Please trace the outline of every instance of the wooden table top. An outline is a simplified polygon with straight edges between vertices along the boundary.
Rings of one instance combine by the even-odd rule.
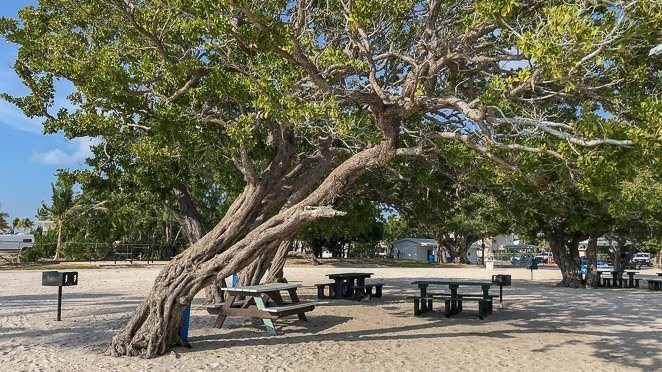
[[[258,293],[262,293],[269,292],[286,290],[296,288],[303,286],[299,283],[268,283],[252,286],[244,286],[223,288],[221,290],[233,292]]]

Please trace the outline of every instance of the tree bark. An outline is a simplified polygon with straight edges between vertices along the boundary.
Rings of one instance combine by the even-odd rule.
[[[181,186],[172,188],[172,192],[177,202],[177,206],[170,208],[173,214],[184,231],[190,244],[193,245],[205,235],[206,231],[203,219],[196,206],[192,198],[185,187]],[[223,293],[221,289],[224,284],[224,278],[219,278],[210,285],[205,288],[205,304],[221,303],[224,299]]]
[[[630,249],[627,253],[625,252],[627,239],[622,237],[615,238],[617,244],[616,248],[612,252],[613,254],[612,259],[613,257],[614,270],[618,271],[621,276],[626,269],[629,262],[631,261],[634,254],[634,249]]]
[[[256,285],[261,283],[271,264],[276,253],[276,249],[272,248],[279,245],[274,243],[255,260],[238,274],[239,278],[239,285],[244,286]]]
[[[224,278],[246,267],[260,256],[274,243],[278,244],[318,219],[343,215],[331,207],[340,196],[344,195],[351,184],[367,170],[384,165],[396,154],[397,125],[393,121],[389,130],[391,137],[372,147],[353,155],[330,172],[317,188],[312,191],[300,202],[279,212],[250,231],[248,229],[261,213],[262,202],[270,196],[263,184],[270,178],[261,178],[259,183],[248,183],[244,191],[233,203],[224,217],[208,234],[172,260],[159,274],[150,292],[133,314],[124,328],[117,333],[111,342],[109,352],[113,355],[136,355],[151,357],[166,353],[170,347],[184,344],[177,332],[181,325],[183,312],[197,293],[218,278]],[[251,181],[259,178],[247,175]],[[385,123],[377,123],[381,130]]]
[[[172,191],[178,205],[170,209],[186,234],[190,244],[194,244],[204,236],[206,232],[204,225],[204,221],[186,188],[182,187],[175,187]]]
[[[587,260],[586,277],[586,286],[594,288],[598,287],[599,283],[598,284],[599,277],[597,267],[597,240],[599,235],[593,234],[589,237],[586,252]]]
[[[266,282],[283,282],[285,278],[284,277],[284,267],[289,253],[293,247],[293,243],[291,239],[281,242],[277,250],[269,268],[267,277]]]
[[[298,241],[294,243],[295,249],[291,254],[299,256],[307,260],[311,264],[315,266],[321,264],[316,255],[314,250],[310,244],[306,241]]]
[[[440,246],[447,255],[454,259],[458,257],[460,262],[464,263],[468,263],[467,253],[470,247],[470,245],[475,239],[474,237],[466,236],[459,236],[453,235],[452,237],[447,234],[441,234],[443,235],[438,235],[437,240]]]
[[[58,223],[57,239],[56,250],[54,260],[60,260],[62,241],[62,223],[60,220]]]
[[[581,238],[575,236],[569,239],[567,238],[562,224],[556,226],[550,230],[546,230],[547,239],[549,240],[551,249],[555,260],[561,271],[563,278],[557,285],[558,286],[578,288],[583,287],[581,272],[581,262],[579,258],[579,252],[578,248]]]

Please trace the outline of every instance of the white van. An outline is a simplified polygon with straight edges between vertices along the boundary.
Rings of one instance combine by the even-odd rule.
[[[35,240],[34,235],[28,234],[0,234],[0,254],[5,253],[20,253],[25,249],[33,247]]]

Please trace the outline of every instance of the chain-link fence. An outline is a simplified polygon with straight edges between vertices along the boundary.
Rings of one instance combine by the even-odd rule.
[[[168,260],[185,249],[180,245],[170,245],[154,243],[109,243],[87,242],[68,241],[62,243],[60,251],[60,261],[67,261],[71,262],[80,261],[105,261],[124,262],[143,261],[147,263],[159,260]],[[25,250],[21,254],[21,261],[26,262],[34,262],[44,258],[54,257],[57,246],[57,243],[50,243],[41,242]]]

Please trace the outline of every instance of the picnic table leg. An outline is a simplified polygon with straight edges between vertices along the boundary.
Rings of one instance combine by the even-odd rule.
[[[420,313],[426,312],[427,310],[427,304],[425,299],[423,298],[427,297],[427,285],[423,284],[419,284],[421,302],[420,305]]]
[[[262,318],[262,320],[268,332],[273,335],[276,335],[276,330],[274,325],[271,319],[267,318]],[[266,307],[265,304],[262,299],[261,296],[257,296],[253,298],[255,302],[258,309],[264,311]]]
[[[634,277],[635,273],[628,273],[629,279],[629,286],[630,288],[634,288],[635,284],[634,286]]]
[[[236,296],[234,295],[228,295],[224,303],[220,313],[215,321],[214,326],[216,328],[221,328],[224,323],[227,317],[226,313],[228,309],[230,309],[236,298]]]
[[[449,288],[451,292],[451,297],[456,298],[457,296],[458,290],[458,286],[454,285],[450,285]],[[451,300],[451,313],[453,313],[457,312],[458,308],[458,301],[453,300],[452,302]]]
[[[356,286],[361,287],[363,288],[354,289],[353,298],[359,300],[359,301],[365,297],[365,277],[360,277],[356,278]]]
[[[287,290],[293,304],[297,303],[301,302],[300,301],[296,292],[296,288],[292,288]],[[299,320],[306,321],[307,323],[307,319],[304,312],[297,314]]]
[[[272,292],[267,292],[265,293],[268,297],[265,303],[266,304],[268,304],[269,297],[277,306],[283,306],[285,303],[279,291],[274,291]]]
[[[343,280],[339,278],[335,278],[334,281],[335,281],[334,290],[334,294],[333,298],[336,299],[342,299],[343,297]]]

